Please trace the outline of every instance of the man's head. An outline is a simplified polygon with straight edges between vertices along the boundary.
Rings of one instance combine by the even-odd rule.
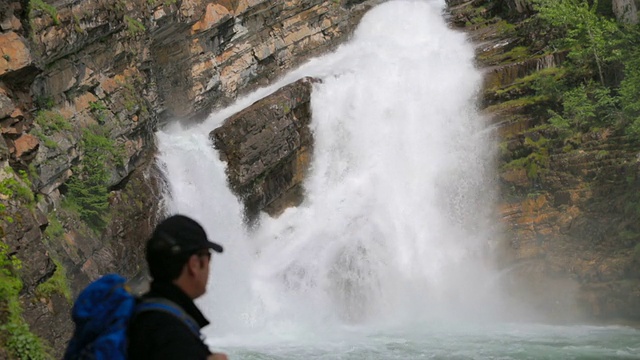
[[[159,223],[156,227],[146,246],[146,257],[151,275],[155,281],[172,282],[179,286],[191,297],[195,298],[203,294],[205,290],[209,271],[210,249],[220,253],[224,250],[219,244],[209,241],[205,231],[200,224],[187,216],[179,215],[174,215]]]

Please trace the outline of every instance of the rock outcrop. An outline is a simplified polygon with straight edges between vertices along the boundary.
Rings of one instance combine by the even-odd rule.
[[[298,205],[302,199],[302,183],[312,155],[313,143],[309,125],[311,118],[310,104],[312,85],[315,80],[311,78],[304,78],[284,87],[227,119],[222,126],[212,131],[210,135],[227,166],[227,173],[231,187],[244,201],[247,220],[251,223],[261,210],[276,215],[289,205]]]

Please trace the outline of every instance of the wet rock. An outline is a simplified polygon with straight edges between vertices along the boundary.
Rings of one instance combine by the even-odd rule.
[[[227,172],[231,186],[243,199],[250,218],[294,188],[300,185],[309,163],[312,146],[312,137],[308,126],[311,117],[310,100],[313,78],[304,78],[282,88],[227,119],[221,127],[214,130],[210,134],[215,146],[220,152],[222,158],[228,162]],[[283,209],[272,207],[271,211],[276,213]],[[292,201],[285,201],[283,205]]]

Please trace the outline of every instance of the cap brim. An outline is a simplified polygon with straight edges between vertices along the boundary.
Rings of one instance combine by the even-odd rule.
[[[222,253],[223,251],[223,247],[220,245],[216,243],[209,241],[206,247],[211,249],[218,253]]]

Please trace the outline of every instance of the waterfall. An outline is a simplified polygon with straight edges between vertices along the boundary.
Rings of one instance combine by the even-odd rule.
[[[254,92],[228,108],[211,114],[204,123],[186,128],[176,124],[158,132],[159,160],[168,179],[167,199],[170,211],[189,214],[203,224],[212,239],[225,245],[225,254],[213,256],[208,295],[197,301],[214,324],[207,334],[215,337],[250,332],[286,335],[303,329],[314,332],[345,326],[397,326],[408,322],[489,319],[504,311],[490,256],[498,235],[495,214],[491,132],[473,104],[481,84],[481,73],[473,65],[474,51],[464,34],[449,29],[442,16],[443,3],[436,1],[389,1],[372,9],[365,15],[350,41],[334,52],[312,60],[271,86]],[[315,145],[310,173],[304,184],[306,196],[301,206],[287,210],[278,218],[261,217],[258,228],[249,232],[242,223],[242,207],[226,185],[225,168],[208,139],[208,134],[230,115],[284,85],[305,76],[319,77],[323,82],[314,85],[311,102]]]

